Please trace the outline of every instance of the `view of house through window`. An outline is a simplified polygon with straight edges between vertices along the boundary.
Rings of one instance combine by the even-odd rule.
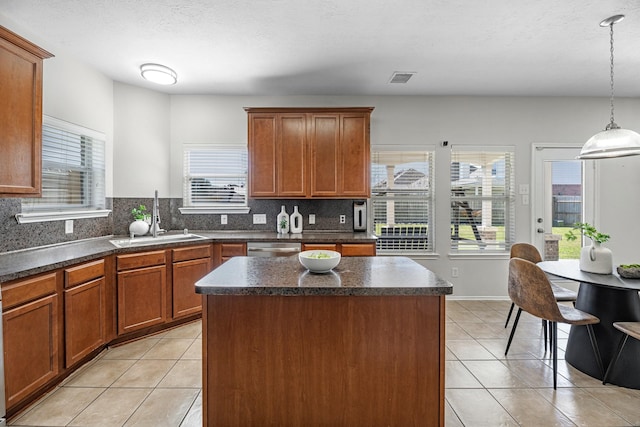
[[[372,212],[373,232],[378,236],[377,249],[378,254],[395,253],[419,254],[433,251],[433,164],[433,153],[424,151],[385,151],[378,149],[372,152],[371,185],[371,194],[370,205]]]
[[[186,146],[184,150],[184,165],[183,169],[184,177],[184,198],[183,203],[185,207],[218,207],[247,206],[247,198],[246,186],[247,178],[247,148],[242,146],[218,147]]]
[[[27,198],[22,200],[22,213],[73,211],[81,211],[105,208],[105,136],[98,132],[44,115],[42,131],[42,198]]]
[[[451,252],[467,253],[508,252],[514,240],[515,232],[515,220],[514,163],[514,151],[512,147],[497,147],[485,148],[481,151],[476,147],[453,146],[451,160]]]

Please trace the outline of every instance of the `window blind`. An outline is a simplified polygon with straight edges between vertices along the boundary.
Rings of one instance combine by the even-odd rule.
[[[104,134],[73,124],[44,115],[42,133],[42,198],[22,199],[22,212],[26,213],[51,211],[52,212],[99,209],[105,209],[105,138]]]
[[[189,207],[220,207],[247,206],[247,195],[246,188],[248,163],[246,147],[221,147],[207,148],[187,146],[184,151],[184,190],[183,205]]]
[[[451,159],[451,252],[466,253],[508,252],[514,240],[515,232],[514,151],[513,147],[493,147],[480,150],[475,147],[453,146]]]
[[[433,235],[433,153],[425,150],[403,151],[380,150],[372,152],[371,185],[372,190],[370,202],[373,231],[378,238],[376,243],[378,254],[395,254],[399,253],[414,254],[433,252],[434,244]]]

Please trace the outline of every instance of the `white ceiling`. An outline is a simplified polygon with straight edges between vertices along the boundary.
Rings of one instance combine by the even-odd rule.
[[[609,95],[609,31],[598,23],[613,14],[626,14],[626,19],[614,27],[616,96],[640,97],[640,0],[630,0],[244,0],[1,0],[0,14],[47,43],[44,47],[56,54],[56,47],[99,69],[114,80],[176,94],[283,95],[581,95],[605,96]],[[169,87],[157,86],[142,80],[137,69],[146,61],[168,65],[178,73],[178,84]],[[393,71],[414,71],[418,73],[405,85],[388,83]]]

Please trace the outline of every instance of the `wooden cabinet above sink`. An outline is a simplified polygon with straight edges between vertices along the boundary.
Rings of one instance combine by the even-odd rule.
[[[373,107],[339,108],[245,108],[248,114],[249,186],[249,196],[253,198],[368,198],[370,193],[370,117]]]

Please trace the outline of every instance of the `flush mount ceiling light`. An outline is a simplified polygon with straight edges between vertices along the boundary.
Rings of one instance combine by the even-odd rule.
[[[606,126],[604,130],[591,137],[584,145],[577,159],[598,159],[619,157],[636,155],[640,155],[640,135],[633,131],[621,128],[614,122],[614,57],[613,26],[624,19],[625,15],[616,15],[603,20],[600,24],[601,27],[610,27],[610,86],[611,90],[610,101],[610,123]]]
[[[177,74],[171,69],[165,66],[158,64],[151,63],[147,63],[140,66],[141,75],[145,79],[152,82],[163,85],[171,85],[177,83]]]

